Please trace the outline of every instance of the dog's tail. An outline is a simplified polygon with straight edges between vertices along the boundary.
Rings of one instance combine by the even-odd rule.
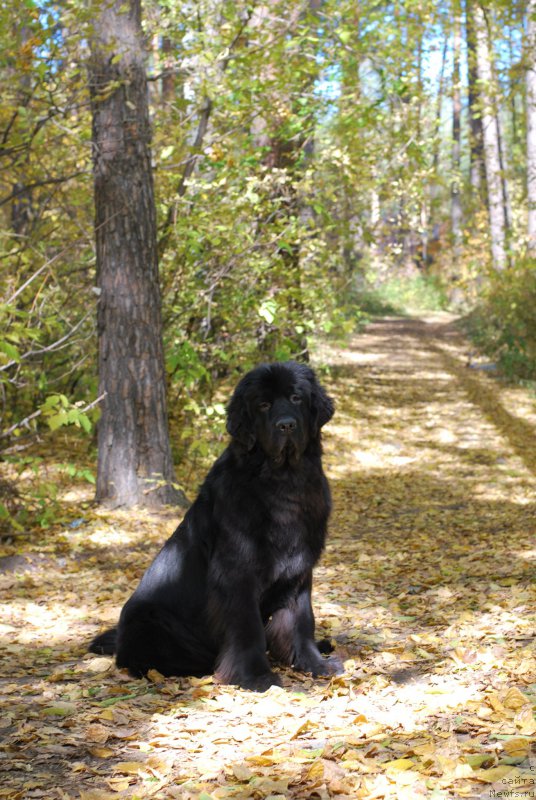
[[[103,632],[93,639],[88,648],[89,651],[100,655],[114,655],[116,651],[117,641],[117,628],[113,628]]]

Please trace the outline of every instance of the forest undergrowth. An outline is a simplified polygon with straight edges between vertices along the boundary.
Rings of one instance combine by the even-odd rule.
[[[533,653],[536,616],[535,560],[536,410],[533,395],[502,383],[474,359],[452,318],[441,312],[422,319],[381,318],[342,346],[324,343],[315,350],[315,364],[338,405],[336,415],[325,431],[326,464],[335,504],[328,546],[316,574],[314,601],[320,635],[332,637],[345,664],[345,674],[328,681],[283,671],[283,686],[261,694],[215,685],[211,678],[132,680],[106,658],[86,654],[86,644],[99,629],[114,622],[121,606],[151,558],[177,523],[176,513],[80,511],[78,522],[7,542],[0,562],[0,700],[0,798],[107,800],[111,798],[268,798],[375,799],[536,797],[536,664]],[[74,486],[64,502],[81,503]]]

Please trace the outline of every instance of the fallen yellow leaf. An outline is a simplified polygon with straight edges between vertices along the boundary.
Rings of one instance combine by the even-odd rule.
[[[514,717],[514,723],[521,733],[528,736],[533,736],[536,732],[536,722],[531,704],[521,709]]]
[[[411,769],[415,767],[415,763],[410,759],[404,758],[400,758],[391,761],[385,762],[383,765],[386,769],[394,771],[405,771]]]
[[[114,765],[114,771],[119,772],[126,774],[137,774],[141,771],[145,769],[145,762],[129,761],[124,762],[119,762]]]
[[[488,783],[494,783],[504,778],[513,773],[514,767],[507,765],[500,765],[486,770],[478,770],[473,773],[474,777],[483,782]]]
[[[518,710],[531,701],[516,687],[512,687],[505,692],[501,697],[502,702],[505,707],[514,710]]]
[[[120,778],[112,778],[106,781],[109,786],[113,791],[118,793],[126,791],[129,787],[130,784],[128,779]]]
[[[98,723],[93,723],[88,726],[85,733],[86,739],[91,742],[103,743],[107,741],[110,736],[112,732],[109,728]]]
[[[531,749],[531,742],[524,738],[516,737],[504,742],[503,749],[508,756],[516,758],[523,758],[529,756]]]
[[[99,673],[106,672],[112,669],[114,662],[112,657],[97,657],[92,659],[86,663],[87,670],[93,673]]]
[[[250,780],[253,774],[249,768],[244,762],[238,763],[232,765],[232,771],[237,780],[246,782]]]
[[[89,753],[95,757],[102,758],[108,758],[114,755],[114,750],[108,748],[96,746],[92,746],[88,748]]]
[[[147,677],[150,682],[156,685],[162,684],[166,682],[166,677],[155,669],[150,669],[147,673]]]
[[[322,780],[324,776],[324,767],[322,759],[316,759],[306,773],[307,780],[314,781]]]

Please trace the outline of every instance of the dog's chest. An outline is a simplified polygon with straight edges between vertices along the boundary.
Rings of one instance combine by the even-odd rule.
[[[278,498],[278,502],[271,507],[267,522],[264,539],[265,546],[261,559],[268,582],[274,582],[282,579],[287,580],[312,568],[320,554],[324,539],[324,525],[304,498],[289,496]]]

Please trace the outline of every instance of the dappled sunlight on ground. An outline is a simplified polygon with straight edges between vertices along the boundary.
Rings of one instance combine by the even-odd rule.
[[[76,522],[48,533],[46,538],[15,543],[0,562],[0,630],[2,695],[0,767],[7,773],[0,797],[108,800],[112,797],[207,798],[394,800],[483,798],[509,780],[520,786],[529,776],[536,731],[536,665],[533,641],[536,631],[536,506],[535,405],[528,394],[468,367],[469,353],[450,316],[439,314],[425,321],[388,318],[374,323],[341,348],[324,342],[316,357],[338,410],[325,432],[325,460],[333,491],[334,507],[329,542],[316,574],[313,594],[319,637],[331,637],[345,665],[345,674],[329,680],[282,671],[284,689],[273,688],[263,695],[215,685],[210,678],[132,680],[107,658],[87,655],[87,641],[111,623],[154,554],[176,525],[178,515],[84,510]]]

